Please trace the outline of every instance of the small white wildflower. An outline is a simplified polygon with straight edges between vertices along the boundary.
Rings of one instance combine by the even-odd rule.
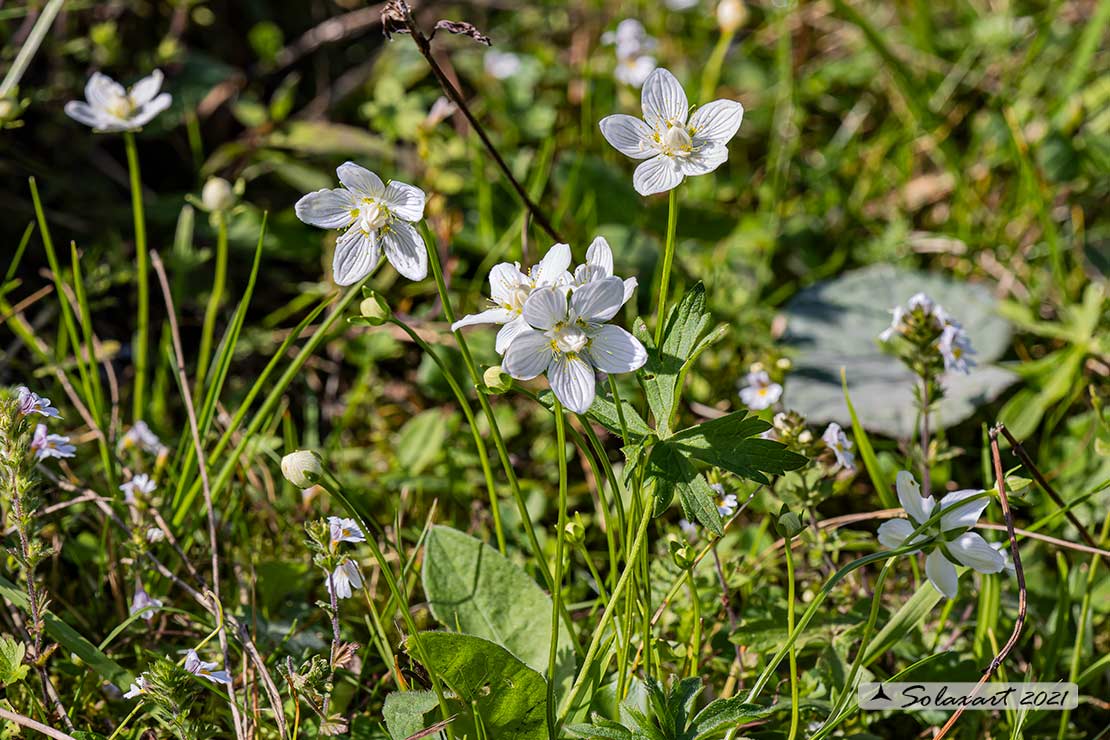
[[[665,4],[667,8],[673,11],[684,11],[695,7],[699,4],[700,0],[665,0]]]
[[[150,596],[146,591],[140,579],[136,579],[136,585],[129,611],[129,615],[133,616],[137,614],[142,613],[143,618],[148,622],[152,621],[157,610],[163,606],[163,602]]]
[[[603,34],[601,38],[603,44],[614,46],[618,59],[632,57],[650,53],[656,46],[656,40],[647,33],[641,22],[635,19],[629,18],[619,22],[615,30]]]
[[[330,528],[330,539],[333,546],[341,542],[357,543],[366,541],[366,537],[357,523],[354,519],[331,516],[327,518]]]
[[[146,690],[146,680],[144,675],[140,675],[131,683],[128,691],[122,695],[123,697],[128,699],[140,696]]]
[[[683,518],[679,522],[679,527],[680,529],[688,540],[692,541],[696,539],[698,535],[698,529],[697,525]]]
[[[356,562],[348,559],[339,565],[325,581],[330,595],[334,583],[334,594],[337,599],[346,599],[352,596],[353,590],[361,588],[363,584],[363,579]]]
[[[149,527],[145,533],[145,538],[148,543],[154,544],[165,540],[165,532],[157,527]]]
[[[718,4],[716,11],[716,16],[720,30],[724,33],[733,33],[744,25],[748,15],[748,11],[741,0],[722,0]]]
[[[727,518],[731,516],[735,513],[738,506],[738,497],[734,494],[726,493],[723,485],[719,483],[715,483],[710,486],[717,495],[715,504],[720,515]]]
[[[495,79],[502,80],[510,78],[518,73],[522,65],[521,59],[517,54],[491,49],[485,52],[483,59],[485,72]]]
[[[980,498],[959,506],[962,501],[984,492],[979,490],[967,489],[949,493],[938,502],[942,510],[955,507],[942,514],[938,524],[930,525],[911,545],[929,538],[935,539],[927,547],[930,551],[926,558],[926,575],[935,588],[948,599],[956,598],[958,590],[958,576],[954,563],[964,565],[982,573],[996,573],[1005,569],[1005,561],[1001,553],[978,534],[972,531],[989,502],[988,498]],[[906,545],[913,532],[931,517],[937,503],[931,496],[922,497],[919,485],[910,472],[901,470],[896,477],[896,488],[899,500],[909,518],[889,520],[878,528],[877,537],[882,546],[893,549]]]
[[[195,650],[191,649],[187,651],[184,669],[193,674],[217,684],[231,685],[232,679],[229,673],[225,670],[214,670],[217,664],[213,662],[201,661]]]
[[[337,175],[343,187],[316,191],[305,195],[295,204],[296,215],[302,222],[322,228],[343,230],[338,238],[333,259],[333,278],[339,286],[351,285],[366,277],[377,264],[383,251],[386,258],[401,275],[413,281],[425,279],[427,272],[427,254],[423,238],[412,224],[423,218],[426,197],[423,191],[411,185],[397,181],[386,184],[372,171],[347,161],[337,169]]]
[[[573,276],[572,287],[577,288],[589,283],[614,276],[614,266],[613,255],[610,245],[604,237],[597,236],[587,249],[585,263],[576,267]],[[630,299],[638,285],[637,277],[624,278],[624,300],[625,304]]]
[[[309,450],[299,450],[286,454],[281,461],[281,468],[283,476],[291,483],[299,488],[305,489],[315,484],[309,476],[314,478],[322,475],[323,471],[321,458],[316,452]]]
[[[647,55],[640,55],[621,58],[618,58],[616,67],[614,71],[614,76],[617,81],[640,90],[651,74],[658,67],[655,57]]]
[[[163,80],[163,73],[157,69],[127,90],[107,76],[97,72],[90,77],[85,88],[86,101],[69,101],[64,108],[65,113],[75,120],[91,127],[97,132],[110,132],[133,131],[142,127],[171,105],[170,93],[159,93]]]
[[[19,414],[25,416],[35,413],[48,418],[61,418],[58,409],[53,407],[50,399],[41,396],[31,391],[25,386],[18,386],[16,390],[19,409]]]
[[[71,444],[68,436],[48,433],[45,424],[37,424],[30,447],[36,454],[37,460],[44,460],[50,458],[71,458],[75,456],[75,446]]]
[[[149,475],[145,474],[137,474],[130,480],[120,485],[119,490],[125,494],[125,503],[132,504],[136,503],[136,494],[148,495],[156,489],[156,485]]]
[[[535,290],[524,304],[522,315],[529,326],[515,338],[505,351],[503,369],[516,380],[529,380],[545,373],[554,394],[567,409],[577,413],[586,413],[595,398],[595,369],[608,373],[633,372],[646,362],[647,354],[641,343],[622,328],[606,324],[624,304],[625,286],[619,278],[609,277],[588,283],[574,290],[568,299],[566,288],[545,287]]]
[[[739,395],[744,404],[751,410],[762,410],[770,407],[780,399],[783,391],[781,384],[772,382],[767,372],[763,370],[748,372],[745,380],[746,385],[740,389]]]
[[[606,116],[599,124],[604,137],[620,152],[634,159],[645,160],[634,170],[633,183],[638,193],[645,196],[668,191],[676,187],[688,176],[702,175],[713,171],[728,159],[727,143],[736,133],[742,123],[743,107],[738,101],[720,99],[697,108],[691,117],[686,94],[674,75],[664,68],[656,68],[647,79],[642,90],[643,120],[622,114]]]
[[[203,186],[201,196],[202,205],[210,212],[226,211],[234,205],[236,200],[235,193],[231,185],[226,179],[219,177],[210,177]]]
[[[137,447],[150,454],[159,455],[168,450],[158,437],[143,420],[137,420],[134,424],[120,439],[117,445],[119,449],[123,450]]]
[[[946,324],[938,341],[937,346],[944,361],[946,371],[954,371],[969,375],[976,363],[968,356],[976,354],[971,345],[970,338],[959,324],[953,322]]]
[[[829,424],[823,434],[822,439],[830,450],[832,450],[838,463],[848,470],[854,469],[854,455],[851,451],[853,444],[839,425],[834,422]]]

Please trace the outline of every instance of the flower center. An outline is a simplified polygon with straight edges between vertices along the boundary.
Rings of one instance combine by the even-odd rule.
[[[111,98],[105,106],[105,110],[111,115],[119,119],[127,119],[133,112],[134,106],[129,96],[122,96],[116,95]]]
[[[364,198],[361,203],[359,209],[358,223],[361,230],[367,233],[376,231],[389,223],[391,215],[389,209],[380,203],[370,198]]]
[[[693,149],[692,139],[684,126],[680,125],[672,125],[665,133],[663,139],[664,152],[670,155],[684,157],[689,156]]]
[[[554,349],[562,353],[577,353],[586,347],[590,339],[580,327],[572,323],[560,323],[547,333],[551,339]]]

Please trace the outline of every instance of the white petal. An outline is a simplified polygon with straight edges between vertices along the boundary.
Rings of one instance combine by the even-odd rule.
[[[692,137],[709,141],[726,142],[733,138],[741,124],[744,111],[743,106],[737,101],[721,99],[711,102],[695,110],[690,119],[688,128]]]
[[[100,116],[97,111],[88,104],[81,101],[69,101],[64,107],[64,112],[71,118],[83,124],[91,127],[95,129],[99,129],[103,128]]]
[[[555,324],[566,319],[567,315],[567,301],[564,289],[548,286],[535,289],[526,301],[523,308],[523,316],[526,322],[537,329],[545,330],[552,328]]]
[[[932,498],[923,498],[920,494],[920,486],[909,471],[900,471],[896,477],[896,488],[899,501],[906,512],[917,524],[924,523],[931,515],[935,503]]]
[[[657,153],[657,149],[652,140],[653,133],[651,128],[642,120],[625,114],[615,114],[603,118],[599,124],[602,134],[611,145],[623,154],[634,159],[645,159]]]
[[[556,285],[568,270],[572,257],[569,244],[559,243],[552,246],[541,260],[532,270],[532,276],[537,286],[546,285]]]
[[[337,175],[341,183],[347,188],[353,191],[360,196],[378,198],[384,194],[385,186],[381,179],[373,172],[352,162],[348,161],[337,168]]]
[[[152,101],[158,93],[161,87],[164,77],[160,69],[155,69],[150,75],[142,79],[133,85],[130,92],[130,96],[132,104],[137,107],[143,106]]]
[[[625,286],[623,281],[615,277],[610,277],[591,282],[575,290],[570,299],[570,305],[577,315],[588,322],[599,323],[607,321],[613,317],[624,303]]]
[[[885,547],[892,549],[901,547],[912,534],[915,528],[907,519],[893,519],[883,523],[878,529],[877,534],[878,541]]]
[[[546,371],[552,360],[552,350],[550,340],[541,332],[529,329],[518,336],[507,347],[503,358],[502,367],[509,376],[519,380],[529,380]]]
[[[684,158],[675,158],[677,164],[682,173],[687,176],[696,176],[706,174],[713,171],[726,161],[728,157],[727,145],[719,143],[709,143],[703,145],[688,157]]]
[[[641,343],[625,330],[617,326],[605,325],[592,335],[588,352],[592,363],[598,369],[607,373],[621,373],[634,371],[643,366],[647,358],[646,350]]]
[[[392,180],[386,188],[383,199],[393,214],[406,221],[413,222],[419,221],[423,216],[426,197],[422,190],[412,185]]]
[[[381,234],[385,255],[392,266],[403,276],[414,281],[422,280],[427,276],[428,260],[427,250],[423,238],[410,223],[395,219]]]
[[[948,544],[949,552],[962,564],[982,573],[998,573],[1004,569],[1006,562],[1003,555],[978,534],[973,532],[966,532]]]
[[[496,335],[495,348],[498,354],[504,354],[508,347],[517,336],[526,331],[531,331],[531,328],[522,316],[516,316],[502,326]]]
[[[660,154],[655,157],[644,162],[637,166],[633,178],[633,186],[639,194],[646,196],[669,191],[679,185],[684,177],[680,166],[676,164],[676,158]]]
[[[586,263],[597,268],[606,276],[612,276],[614,273],[614,264],[612,250],[605,237],[597,236],[588,248],[586,254]]]
[[[356,228],[352,228],[340,235],[337,242],[333,259],[333,280],[340,286],[351,285],[366,277],[377,263],[380,255],[380,249],[376,234],[369,235]]]
[[[89,104],[95,108],[104,108],[116,98],[126,96],[126,90],[117,82],[99,72],[94,72],[85,85],[85,96]]]
[[[939,547],[927,556],[925,569],[928,579],[938,591],[948,599],[954,599],[958,592],[958,576],[954,565],[944,557]]]
[[[624,280],[624,296],[622,305],[630,300],[634,292],[638,286],[638,282],[635,277],[631,277]]]
[[[295,213],[302,222],[322,228],[341,228],[349,225],[355,220],[352,212],[356,207],[355,196],[348,190],[340,188],[319,190],[302,196],[295,205]]]
[[[512,304],[515,290],[518,286],[527,286],[531,280],[521,272],[517,263],[499,263],[492,268],[489,277],[491,299],[497,304]]]
[[[576,413],[586,413],[594,401],[596,380],[594,371],[590,364],[580,357],[560,354],[554,360],[548,370],[548,382],[557,398],[567,409]]]
[[[132,127],[140,127],[145,125],[170,106],[172,102],[172,98],[169,93],[162,93],[139,110],[128,120]]]
[[[941,516],[940,525],[942,533],[960,529],[965,529],[975,526],[980,516],[990,502],[989,497],[984,497],[954,508]],[[980,490],[966,489],[947,494],[940,501],[941,510],[984,492]]]
[[[686,123],[689,108],[686,95],[681,85],[671,72],[663,68],[657,68],[649,76],[643,86],[641,98],[645,122],[653,129],[665,129],[668,124],[682,124]]]
[[[517,317],[512,311],[501,308],[492,308],[475,314],[466,315],[452,324],[451,329],[455,331],[468,326],[492,324],[505,324]]]

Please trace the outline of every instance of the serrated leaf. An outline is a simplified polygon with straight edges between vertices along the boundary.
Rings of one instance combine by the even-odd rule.
[[[682,740],[701,740],[712,737],[721,731],[733,728],[744,722],[760,718],[769,713],[769,708],[745,703],[740,696],[724,699],[719,699],[706,706],[694,719]]]
[[[658,348],[649,348],[649,358],[645,367],[644,382],[645,394],[654,417],[657,433],[664,438],[670,435],[671,416],[675,407],[679,381],[683,374],[683,369],[694,356],[694,352],[710,321],[710,316],[705,310],[705,287],[700,281],[692,287],[669,313],[664,330],[662,342]]]
[[[668,441],[682,453],[745,478],[764,483],[769,481],[765,474],[776,475],[804,466],[807,458],[790,451],[781,443],[756,436],[770,428],[769,423],[755,416],[748,416],[745,409],[686,429],[676,434]]]
[[[724,535],[721,520],[716,504],[714,491],[685,455],[669,442],[659,442],[653,447],[648,463],[647,475],[655,480],[656,516],[668,508],[676,495],[679,497],[686,519],[698,521],[718,536]]]
[[[0,639],[0,685],[7,686],[23,680],[28,672],[28,666],[23,663],[25,655],[25,645],[4,634]]]

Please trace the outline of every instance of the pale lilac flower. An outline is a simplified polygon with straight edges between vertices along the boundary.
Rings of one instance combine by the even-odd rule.
[[[772,382],[768,374],[765,370],[750,371],[745,379],[746,385],[740,389],[739,395],[744,404],[751,410],[762,410],[770,407],[780,399],[783,391],[781,384]]]
[[[633,184],[638,193],[644,196],[668,191],[679,185],[686,177],[709,173],[725,162],[728,156],[727,144],[740,127],[744,108],[738,101],[720,99],[709,103],[695,110],[691,117],[686,94],[676,78],[666,69],[656,68],[647,79],[642,90],[643,120],[622,114],[610,115],[600,121],[600,128],[606,140],[620,152],[634,159],[643,160],[634,173]]]
[[[485,52],[483,59],[485,72],[495,79],[504,80],[512,77],[521,69],[522,63],[521,58],[516,54],[509,52],[503,52],[495,49],[491,49]]]
[[[138,82],[129,90],[125,90],[121,85],[105,75],[95,72],[89,79],[85,88],[86,101],[69,101],[63,109],[69,117],[100,132],[117,132],[138,130],[171,105],[171,96],[167,93],[159,93],[163,80],[163,73],[156,68],[151,74]]]
[[[120,439],[116,446],[121,450],[137,447],[150,454],[158,455],[168,451],[157,436],[143,420],[137,420],[134,424]]]
[[[163,606],[163,602],[150,596],[146,591],[140,579],[136,579],[136,584],[132,602],[128,613],[132,616],[142,613],[144,619],[149,622],[152,621],[157,610]]]
[[[838,423],[831,422],[823,433],[822,438],[828,448],[832,450],[838,463],[848,470],[854,470],[854,455],[851,451],[853,444]]]
[[[327,587],[330,595],[334,583],[334,594],[337,599],[345,599],[351,597],[354,589],[360,589],[363,584],[363,579],[356,562],[348,559],[337,567],[326,581]]]
[[[119,486],[119,490],[125,494],[125,502],[129,504],[134,504],[137,499],[136,494],[148,495],[156,489],[156,485],[149,475],[145,474],[138,474],[128,481]]]
[[[330,528],[330,539],[333,546],[341,542],[356,543],[365,542],[366,538],[360,527],[354,519],[331,516],[327,518]]]
[[[216,684],[231,685],[232,679],[229,673],[225,670],[214,670],[217,664],[213,662],[201,661],[195,650],[189,649],[186,654],[186,659],[184,665],[185,670],[209,681]]]
[[[731,516],[735,513],[738,506],[738,499],[736,495],[731,493],[726,493],[723,485],[719,483],[710,484],[710,486],[716,494],[716,499],[715,504],[717,508],[719,515],[726,518]]]
[[[75,456],[75,446],[70,443],[68,436],[48,433],[45,424],[37,424],[30,447],[36,454],[37,460],[43,460],[51,458],[71,458]]]
[[[423,238],[412,224],[423,218],[426,196],[419,188],[397,181],[384,182],[374,173],[350,161],[337,168],[337,175],[343,187],[319,190],[305,195],[295,204],[296,215],[301,221],[320,228],[340,230],[333,259],[333,278],[338,285],[351,285],[366,277],[377,264],[383,251],[386,258],[401,275],[413,281],[425,279],[427,272],[427,253]]]
[[[41,396],[31,391],[25,386],[18,386],[16,390],[19,409],[19,414],[25,416],[35,413],[48,418],[61,418],[58,409],[53,407],[50,399]]]
[[[698,526],[684,518],[679,520],[679,527],[680,529],[688,540],[692,541],[696,539],[698,535]]]
[[[624,304],[625,283],[614,276],[588,283],[574,290],[567,299],[567,288],[545,287],[535,290],[524,304],[523,315],[529,326],[515,338],[506,350],[502,366],[506,373],[518,380],[528,380],[545,373],[554,394],[567,409],[577,413],[586,413],[595,398],[596,370],[608,373],[633,372],[646,362],[647,354],[641,343],[622,328],[606,324]]]
[[[970,338],[959,324],[952,322],[945,326],[938,341],[937,346],[944,361],[946,371],[954,371],[970,375],[971,368],[977,364],[968,356],[976,354],[971,345]]]
[[[954,564],[964,565],[982,573],[997,573],[1005,569],[1005,560],[999,551],[978,534],[972,531],[989,502],[988,498],[979,498],[961,505],[960,502],[984,492],[979,490],[967,489],[949,493],[940,500],[939,504],[943,512],[938,523],[930,525],[910,544],[916,544],[932,537],[934,541],[925,546],[928,551],[925,570],[928,579],[939,592],[949,599],[955,598],[958,591],[958,576]],[[878,528],[877,537],[882,546],[893,549],[906,545],[913,532],[931,517],[937,504],[931,496],[922,497],[919,485],[909,471],[900,471],[896,478],[896,487],[899,500],[909,518],[889,520]]]
[[[490,290],[489,309],[478,313],[465,316],[454,323],[451,328],[455,331],[467,326],[486,324],[498,324],[502,326],[496,337],[495,348],[499,354],[504,354],[511,342],[529,327],[523,316],[524,303],[534,291],[543,287],[569,285],[573,279],[568,270],[572,257],[569,245],[560,243],[552,246],[544,257],[525,274],[521,271],[519,263],[501,263],[494,266],[489,275]]]
[[[144,693],[146,688],[146,682],[145,675],[141,675],[131,683],[128,691],[122,695],[123,697],[128,699],[137,697]]]

